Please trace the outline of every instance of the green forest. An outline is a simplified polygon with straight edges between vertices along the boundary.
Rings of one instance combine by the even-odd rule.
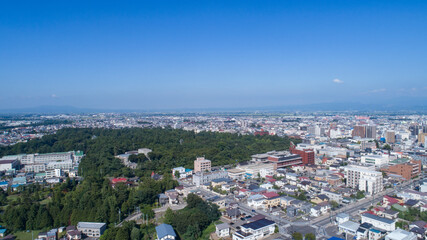
[[[110,229],[104,234],[103,239],[149,239],[153,237],[154,225],[139,226],[132,223],[126,223],[120,229],[113,226],[119,222],[119,209],[122,219],[139,207],[144,214],[153,218],[158,194],[177,186],[178,182],[172,179],[171,168],[179,166],[191,168],[197,156],[204,156],[212,161],[213,166],[229,164],[249,160],[252,154],[275,150],[281,150],[289,148],[289,139],[275,136],[259,136],[204,132],[198,134],[182,130],[154,128],[150,129],[131,128],[118,130],[104,129],[63,129],[52,135],[7,147],[0,148],[0,156],[25,153],[43,153],[82,150],[86,154],[79,166],[79,173],[84,178],[80,182],[70,179],[51,188],[37,184],[21,186],[18,192],[4,191],[0,190],[0,204],[3,210],[0,220],[3,225],[13,232],[25,230],[44,230],[54,227],[73,225],[80,221],[106,222]],[[197,239],[211,223],[220,217],[217,207],[205,202],[196,196],[189,196],[187,208],[173,213],[169,212],[165,220],[173,225],[179,235],[189,239]],[[142,155],[131,157],[132,161],[138,162],[138,168],[134,170],[127,168],[114,156],[137,148],[149,148],[153,150],[148,159]],[[118,177],[116,176],[140,177],[137,187],[130,188],[121,184],[112,187],[107,177]],[[152,171],[163,174],[163,179],[157,182],[149,177]]]
[[[161,173],[169,172],[174,167],[183,166],[187,168],[193,168],[193,161],[199,156],[204,156],[212,161],[213,166],[225,165],[250,160],[251,155],[268,151],[289,149],[290,139],[276,136],[264,136],[242,135],[226,133],[202,132],[197,134],[193,132],[168,128],[129,128],[127,129],[63,129],[52,135],[7,147],[0,148],[0,156],[24,153],[40,153],[59,152],[75,150],[82,150],[86,155],[79,166],[80,176],[87,176],[146,176],[153,171]],[[137,148],[149,148],[154,151],[149,154],[151,161],[141,156],[136,172],[123,166],[114,156]]]

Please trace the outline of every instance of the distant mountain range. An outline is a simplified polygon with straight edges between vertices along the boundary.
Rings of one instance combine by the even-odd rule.
[[[106,109],[82,108],[71,106],[43,106],[28,108],[0,109],[0,114],[72,114],[95,113],[107,112],[128,113],[134,112],[139,113],[143,113],[164,112],[171,113],[175,112],[179,113],[190,112],[242,112],[296,112],[300,111],[302,112],[335,111],[341,112],[350,111],[357,111],[368,112],[375,111],[398,112],[418,112],[427,113],[427,104],[424,102],[419,104],[407,103],[396,103],[372,104],[341,102],[343,103],[322,103],[298,105],[277,106],[255,107],[231,108],[192,108],[170,109]]]

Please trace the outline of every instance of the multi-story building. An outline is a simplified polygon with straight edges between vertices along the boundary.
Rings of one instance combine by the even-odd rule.
[[[100,237],[104,232],[105,231],[107,226],[106,223],[90,222],[78,222],[77,226],[77,230],[79,230],[84,235],[88,237],[96,238],[100,238]]]
[[[26,164],[24,168],[25,172],[32,172],[37,173],[46,171],[46,165],[44,164]]]
[[[424,144],[426,143],[425,140],[427,136],[427,133],[419,133],[418,136],[418,142]]]
[[[386,143],[395,143],[396,136],[395,135],[395,131],[386,131],[385,136]]]
[[[383,169],[383,171],[389,174],[392,174],[399,175],[408,180],[418,176],[421,172],[421,160],[415,161],[417,160],[411,160],[407,159],[407,161],[403,163],[391,165],[386,168]]]
[[[211,161],[202,157],[198,157],[194,162],[194,171],[195,173],[200,172],[207,172],[211,171]]]
[[[200,171],[202,172],[198,172],[193,175],[193,184],[195,184],[196,186],[205,185],[203,184],[209,183],[215,179],[226,178],[228,177],[228,172],[224,171],[220,171],[206,172]]]
[[[369,223],[378,228],[388,231],[393,231],[397,228],[395,228],[395,224],[396,220],[389,219],[380,217],[369,213],[365,213],[363,214],[362,215],[361,222],[364,223]]]
[[[366,138],[370,138],[375,139],[376,137],[376,126],[372,125],[367,125],[365,128],[365,132],[366,132],[365,136]]]
[[[19,166],[19,162],[17,160],[13,160],[14,159],[10,160],[0,160],[0,171],[9,171],[14,169],[16,170]]]
[[[290,152],[293,154],[298,154],[302,159],[302,163],[305,165],[310,164],[314,164],[315,156],[315,154],[313,150],[311,149],[305,149],[297,147],[292,143],[291,142],[290,148]]]
[[[372,164],[378,166],[383,166],[388,164],[389,162],[389,156],[387,155],[366,155],[361,157],[361,163],[366,164]]]
[[[358,125],[354,126],[352,134],[353,139],[355,137],[365,138],[366,136],[365,130],[366,132],[365,126],[361,126]]]
[[[282,168],[297,165],[299,165],[303,163],[302,161],[302,157],[300,155],[296,154],[292,154],[288,152],[286,153],[288,154],[281,156],[269,156],[267,161],[273,164],[274,164],[274,169]]]
[[[375,194],[383,190],[383,177],[381,172],[375,171],[374,166],[362,166],[350,165],[344,167],[344,171],[346,180],[346,186],[358,189],[365,192],[370,195]]]

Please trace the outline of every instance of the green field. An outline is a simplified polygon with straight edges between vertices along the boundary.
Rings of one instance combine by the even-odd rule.
[[[15,239],[20,240],[29,240],[36,239],[39,232],[41,232],[41,230],[34,230],[33,233],[31,231],[27,232],[28,231],[23,231],[17,232],[12,235],[14,235],[18,238]],[[33,239],[32,237],[33,234]]]

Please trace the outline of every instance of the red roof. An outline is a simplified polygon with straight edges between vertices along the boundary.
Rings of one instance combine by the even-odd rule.
[[[113,184],[121,182],[127,182],[127,179],[125,178],[115,178],[110,181],[113,183]]]
[[[276,197],[280,196],[275,192],[267,192],[263,194],[267,199],[275,197]]]
[[[385,195],[384,198],[385,199],[391,204],[397,203],[400,202],[396,199],[387,195]]]
[[[274,179],[267,179],[268,182],[274,183],[276,180]]]
[[[377,214],[372,211],[366,211],[361,214],[368,213],[374,215],[375,215]]]

